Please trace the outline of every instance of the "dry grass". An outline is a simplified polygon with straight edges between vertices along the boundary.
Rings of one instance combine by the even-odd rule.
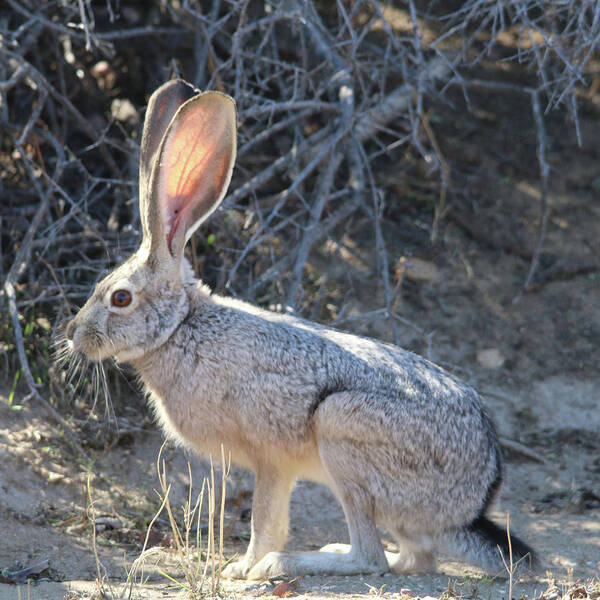
[[[178,522],[170,500],[171,485],[168,480],[165,461],[162,459],[163,443],[156,462],[159,487],[160,506],[148,527],[142,551],[129,572],[129,581],[130,595],[134,585],[143,583],[145,570],[152,559],[153,569],[192,599],[202,598],[206,595],[215,596],[219,593],[221,571],[223,567],[223,541],[226,487],[229,470],[229,461],[225,456],[225,450],[221,446],[221,451],[219,503],[217,503],[215,471],[211,456],[209,477],[203,479],[200,491],[194,499],[193,494],[193,478],[190,464],[188,461],[188,498],[182,509],[182,523]],[[172,538],[171,545],[175,554],[176,569],[184,574],[184,581],[179,581],[160,565],[165,550],[159,547],[147,548],[153,525],[162,513],[166,513],[171,530]],[[202,521],[205,505],[208,526],[206,540],[202,538]],[[214,536],[216,527],[219,535]]]

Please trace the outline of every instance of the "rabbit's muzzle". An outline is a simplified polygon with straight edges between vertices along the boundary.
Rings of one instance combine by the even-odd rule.
[[[81,329],[82,327],[81,323],[77,323],[77,316],[68,323],[65,330],[65,334],[70,352],[74,354],[79,354],[89,358],[93,358],[90,354],[90,349],[86,347],[90,344],[86,343],[88,336],[90,335],[85,335],[85,332]]]
[[[84,318],[83,323],[79,314],[78,315],[67,324],[65,331],[65,336],[67,340],[69,351],[73,354],[77,354],[82,355],[91,360],[96,361],[102,360],[110,354],[104,347],[105,346],[104,337],[96,326],[91,325]]]

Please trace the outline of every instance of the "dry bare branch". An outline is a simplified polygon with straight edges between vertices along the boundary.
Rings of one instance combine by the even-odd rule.
[[[405,326],[426,337],[424,330],[398,313],[397,291],[391,280],[393,262],[384,226],[386,193],[376,172],[382,161],[413,153],[439,181],[439,190],[451,190],[450,169],[433,121],[423,125],[424,115],[449,89],[460,85],[467,101],[474,87],[524,95],[531,102],[542,191],[540,229],[525,288],[534,281],[548,221],[547,187],[550,176],[546,122],[548,110],[569,110],[580,138],[576,95],[588,81],[600,38],[600,7],[591,0],[468,0],[450,11],[444,3],[387,3],[376,0],[230,2],[222,0],[202,0],[96,3],[85,0],[40,3],[33,0],[8,0],[0,15],[0,219],[2,247],[0,273],[6,273],[1,300],[10,307],[0,324],[10,342],[12,367],[22,369],[32,394],[49,366],[21,325],[43,314],[65,319],[102,273],[133,250],[140,236],[136,192],[136,154],[144,108],[150,93],[168,78],[179,74],[201,88],[216,88],[236,96],[239,119],[239,155],[230,193],[224,205],[196,239],[195,266],[214,288],[269,305],[283,305],[325,321],[333,315],[320,314],[311,299],[324,296],[325,285],[306,278],[326,239],[337,244],[358,218],[374,235],[381,306],[366,314],[363,321],[386,319],[394,339]],[[488,80],[472,68],[489,59],[521,63],[527,76],[520,80]],[[503,34],[517,38],[515,56],[497,56]],[[445,195],[430,233],[443,226]],[[335,323],[356,323],[340,309]]]

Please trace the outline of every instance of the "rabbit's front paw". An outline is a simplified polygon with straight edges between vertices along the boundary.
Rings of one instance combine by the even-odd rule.
[[[290,575],[288,567],[286,566],[285,553],[281,552],[268,552],[247,574],[247,578],[254,580],[269,579],[277,576]]]
[[[248,565],[246,561],[242,559],[231,563],[224,568],[221,573],[221,577],[228,579],[245,579],[249,569]]]

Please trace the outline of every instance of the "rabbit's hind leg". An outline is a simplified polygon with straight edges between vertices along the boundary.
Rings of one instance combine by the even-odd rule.
[[[390,570],[375,523],[374,500],[369,491],[354,479],[348,477],[344,466],[337,460],[340,449],[336,444],[331,444],[317,435],[317,441],[323,466],[328,474],[331,485],[344,510],[350,538],[351,546],[331,545],[318,552],[269,552],[248,574],[248,579],[262,579],[282,575],[290,576],[327,574],[336,575],[352,575],[364,573],[384,573]]]
[[[391,572],[397,574],[432,573],[437,570],[437,560],[432,552],[410,542],[408,543],[403,543],[399,552],[384,551]],[[350,552],[352,548],[349,544],[332,543],[320,548],[319,552],[324,552],[346,554]]]
[[[405,574],[435,572],[437,567],[437,562],[429,544],[405,537],[393,532],[393,535],[399,547],[399,553],[386,552],[386,557],[388,561],[391,571],[396,574]]]
[[[316,552],[270,552],[252,568],[248,574],[248,579],[264,579],[282,575],[289,576],[331,574],[329,575],[352,575],[366,573],[384,573],[390,570],[368,505],[361,504],[361,493],[355,499],[349,489],[347,494],[337,488],[338,496],[341,499],[349,530],[352,545],[332,544]]]
[[[415,573],[436,572],[437,562],[433,553],[418,546],[411,542],[407,543],[402,542],[400,552],[393,552],[385,551],[385,555],[391,572],[397,574],[408,574]],[[325,552],[346,554],[350,552],[352,547],[348,544],[333,543],[320,548],[319,552]]]

